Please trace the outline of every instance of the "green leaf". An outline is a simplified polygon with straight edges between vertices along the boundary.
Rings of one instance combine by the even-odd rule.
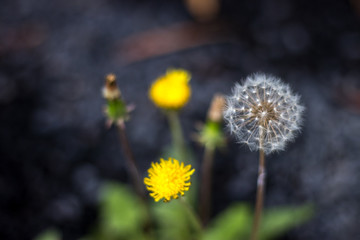
[[[231,206],[217,217],[210,226],[205,235],[205,240],[235,240],[246,239],[250,236],[253,220],[253,214],[248,205],[240,203],[238,203]],[[265,210],[260,228],[259,239],[262,240],[266,240],[273,239],[283,234],[293,228],[309,220],[312,216],[314,211],[312,205],[305,205],[298,207],[278,207],[267,210]]]
[[[214,221],[210,225],[208,230],[206,231],[204,240],[236,240],[241,239],[249,235],[252,223],[252,214],[249,206],[245,204],[241,203],[236,203],[231,206],[226,210],[216,217]]]
[[[61,236],[59,232],[57,230],[53,229],[49,229],[45,231],[41,233],[41,234],[34,238],[34,240],[61,240]]]
[[[186,239],[188,240],[192,239],[192,233],[189,219],[187,214],[179,200],[172,200],[166,203],[162,202],[157,202],[152,205],[154,212],[154,216],[156,221],[158,225],[158,235],[159,235],[158,239],[163,240],[182,240]]]
[[[265,211],[260,229],[259,238],[260,240],[264,240],[273,239],[283,234],[293,228],[309,220],[313,215],[314,210],[312,205],[305,205],[298,207],[288,207],[290,206],[282,207],[278,207],[270,209]]]
[[[146,218],[146,213],[144,205],[136,195],[125,186],[117,183],[106,183],[101,192],[100,221],[99,227],[101,239],[114,239],[118,238],[125,239],[142,239],[142,231]]]

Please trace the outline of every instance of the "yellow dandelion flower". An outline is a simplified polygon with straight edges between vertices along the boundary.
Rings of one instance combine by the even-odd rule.
[[[190,176],[194,173],[195,169],[191,169],[191,165],[184,166],[184,162],[179,163],[179,161],[175,159],[169,158],[168,160],[160,159],[160,163],[151,163],[151,167],[148,171],[148,177],[144,178],[144,182],[147,186],[146,187],[150,192],[151,190],[150,196],[153,197],[156,202],[164,198],[164,202],[168,202],[172,199],[178,199],[179,195],[183,196],[186,190],[187,192],[191,184],[190,180]]]
[[[166,74],[161,76],[153,82],[150,88],[149,92],[149,96],[156,106],[165,109],[179,109],[183,107],[188,101],[190,97],[191,93],[191,88],[189,84],[191,74],[185,70],[181,69],[171,69],[166,72]]]

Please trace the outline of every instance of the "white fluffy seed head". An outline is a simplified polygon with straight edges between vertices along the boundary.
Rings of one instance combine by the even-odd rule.
[[[234,87],[232,96],[226,98],[227,103],[224,112],[224,117],[231,132],[235,135],[239,142],[247,144],[251,150],[257,150],[261,149],[267,154],[279,150],[283,150],[288,141],[292,141],[295,137],[296,133],[300,130],[302,122],[302,115],[305,109],[300,103],[300,97],[292,92],[289,86],[276,77],[259,73],[248,76],[241,86],[238,82]]]

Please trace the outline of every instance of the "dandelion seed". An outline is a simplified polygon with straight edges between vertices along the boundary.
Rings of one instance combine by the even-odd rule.
[[[304,108],[300,103],[300,97],[292,93],[288,85],[285,84],[275,77],[262,74],[255,74],[248,77],[242,85],[236,84],[233,90],[233,96],[227,97],[227,107],[224,112],[224,117],[229,126],[237,125],[236,131],[232,131],[240,142],[245,142],[249,146],[251,150],[262,150],[267,154],[276,150],[284,150],[287,141],[294,139],[296,132],[288,130],[299,130],[302,122],[302,115]],[[228,109],[245,108],[250,110],[246,112],[240,111],[234,112]]]

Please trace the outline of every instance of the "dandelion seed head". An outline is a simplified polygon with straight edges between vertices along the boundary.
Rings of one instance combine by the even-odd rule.
[[[292,92],[289,86],[276,77],[259,73],[247,77],[242,85],[238,84],[235,85],[232,96],[227,97],[227,105],[224,112],[224,118],[228,124],[231,132],[237,137],[238,141],[247,144],[251,150],[257,150],[261,149],[267,154],[276,151],[284,149],[287,142],[293,140],[296,134],[300,129],[302,122],[302,115],[305,108],[300,103],[300,97]]]

